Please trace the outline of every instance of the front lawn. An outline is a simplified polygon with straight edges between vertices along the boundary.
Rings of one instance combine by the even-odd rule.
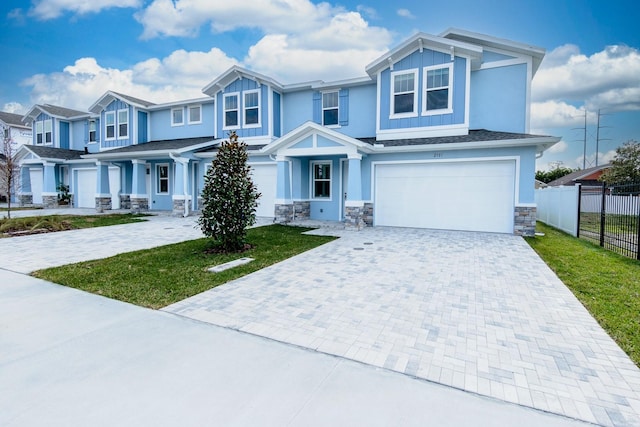
[[[0,219],[0,236],[4,237],[40,233],[60,231],[75,229],[98,227],[138,222],[145,221],[146,214],[110,214],[106,215],[91,215],[87,216],[71,215],[60,215],[38,216],[24,217],[22,218]]]
[[[163,307],[243,276],[331,241],[333,237],[305,235],[300,233],[311,229],[278,225],[248,229],[247,241],[255,248],[239,254],[209,254],[205,252],[211,243],[210,239],[200,239],[139,251],[122,254],[102,260],[91,261],[37,271],[32,275],[46,280],[138,305],[156,309]],[[243,257],[252,257],[255,261],[218,273],[209,273],[206,268]]]
[[[600,324],[637,365],[640,366],[640,262],[617,254],[583,240],[571,236],[539,222],[536,229],[546,235],[527,238],[527,242],[533,248],[583,304]]]

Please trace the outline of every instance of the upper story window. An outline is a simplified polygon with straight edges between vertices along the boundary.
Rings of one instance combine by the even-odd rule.
[[[36,121],[35,124],[36,144],[41,145],[39,144],[43,144],[44,139],[42,138],[44,137],[43,132],[43,122],[41,121]]]
[[[400,71],[391,73],[391,83],[392,87],[391,94],[391,117],[404,117],[417,116],[417,94],[416,85],[418,70]]]
[[[424,83],[423,87],[425,92],[423,103],[422,113],[427,115],[432,114],[440,114],[452,112],[452,64],[445,65],[440,65],[425,67],[424,72]]]
[[[234,93],[232,94],[225,94],[223,98],[223,104],[224,108],[223,117],[223,128],[227,129],[232,128],[239,128],[239,93]]]
[[[247,127],[255,127],[260,126],[260,94],[259,90],[253,90],[244,92],[244,125]]]
[[[118,110],[118,138],[128,138],[128,110],[124,109],[126,110]]]
[[[332,92],[327,92],[322,94],[322,124],[325,126],[335,126],[339,124],[339,93],[336,91]]]
[[[180,126],[184,124],[183,110],[182,106],[181,108],[175,108],[171,110],[171,126]]]
[[[313,198],[318,199],[331,199],[331,162],[312,162],[312,190]]]
[[[197,124],[201,123],[202,119],[201,118],[201,107],[202,106],[198,105],[196,106],[192,106],[188,107],[188,123],[191,124]]]
[[[52,121],[53,120],[49,119],[44,121],[44,134],[45,144],[51,144],[52,142]]]
[[[111,139],[115,139],[115,127],[116,129],[115,113],[114,111],[110,111],[105,113],[105,139],[109,140]]]
[[[89,133],[88,137],[90,143],[98,141],[97,140],[97,127],[96,120],[89,120],[89,130],[88,128]]]

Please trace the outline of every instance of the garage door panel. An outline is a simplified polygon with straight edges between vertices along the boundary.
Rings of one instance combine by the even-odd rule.
[[[514,175],[515,170],[513,161],[497,161],[495,162],[480,162],[401,164],[377,165],[376,170],[375,225],[464,230],[513,232]]]

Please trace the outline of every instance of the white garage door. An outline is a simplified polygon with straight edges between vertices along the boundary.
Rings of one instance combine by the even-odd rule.
[[[375,225],[460,230],[513,233],[515,180],[515,161],[479,161],[479,162],[382,164],[376,166],[374,211]]]
[[[43,169],[30,169],[29,172],[32,197],[32,204],[42,204],[43,202],[42,198],[43,186]]]
[[[275,164],[262,165],[256,164],[252,164],[251,167],[253,181],[261,195],[261,196],[258,200],[258,205],[256,213],[257,216],[270,217],[274,217],[277,180],[277,168]]]
[[[76,181],[77,185],[76,190],[77,207],[88,208],[95,208],[95,199],[97,183],[96,180],[96,169],[76,170]]]

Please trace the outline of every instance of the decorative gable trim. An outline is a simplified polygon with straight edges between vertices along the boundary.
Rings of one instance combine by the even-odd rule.
[[[269,77],[253,71],[234,65],[202,89],[202,92],[212,97],[215,97],[215,95],[237,79],[246,78],[255,81],[260,86],[266,84],[280,91],[283,91],[283,85]]]

